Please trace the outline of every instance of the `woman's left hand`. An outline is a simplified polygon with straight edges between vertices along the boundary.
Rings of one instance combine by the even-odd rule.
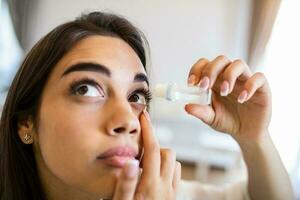
[[[229,59],[224,56],[217,56],[214,60],[210,61],[204,58],[200,59],[190,70],[188,82],[193,85],[198,85],[203,88],[207,88],[212,89],[212,104],[207,106],[192,104],[188,104],[185,108],[188,113],[198,118],[216,130],[230,134],[238,141],[245,139],[258,141],[267,131],[271,115],[271,93],[265,76],[261,73],[252,74],[247,64],[241,60],[230,61]]]
[[[147,199],[156,200],[175,200],[181,178],[181,165],[176,159],[176,154],[173,150],[169,149],[164,149],[160,148],[158,141],[155,136],[152,126],[149,114],[145,109],[140,118],[141,130],[144,152],[142,160],[142,171],[141,176],[136,189],[135,200]]]

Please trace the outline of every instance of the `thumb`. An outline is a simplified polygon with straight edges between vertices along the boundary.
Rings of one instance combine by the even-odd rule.
[[[118,179],[118,180],[114,194],[113,200],[133,200],[136,188],[139,172],[139,162],[136,160],[128,160],[123,169]]]
[[[188,104],[184,106],[186,107],[185,108],[186,112],[192,115],[201,120],[205,123],[209,125],[211,125],[213,123],[215,116],[215,112],[211,106],[207,105],[192,104]]]

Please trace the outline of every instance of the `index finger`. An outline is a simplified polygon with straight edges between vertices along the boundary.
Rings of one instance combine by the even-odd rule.
[[[159,144],[157,140],[154,135],[153,130],[148,112],[144,110],[141,116],[141,126],[142,138],[144,149],[144,153],[142,161],[143,169],[143,175],[147,175],[148,177],[159,176],[160,174],[160,161],[161,163],[160,154],[160,149]]]

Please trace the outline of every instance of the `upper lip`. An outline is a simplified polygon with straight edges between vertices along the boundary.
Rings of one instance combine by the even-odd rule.
[[[114,147],[107,150],[103,153],[98,156],[97,158],[99,159],[103,159],[114,156],[132,157],[138,157],[138,151],[133,148],[134,147],[126,146],[116,146],[118,147]]]

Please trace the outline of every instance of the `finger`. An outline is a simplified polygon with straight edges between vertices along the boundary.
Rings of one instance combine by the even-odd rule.
[[[139,162],[136,160],[129,160],[124,167],[121,173],[116,186],[116,191],[115,189],[113,200],[130,200],[134,199],[134,196],[136,188],[138,178],[139,170],[139,166],[138,168]]]
[[[144,110],[141,116],[140,122],[141,124],[141,130],[144,149],[143,160],[142,158],[143,172],[142,177],[147,176],[150,180],[150,178],[155,177],[159,177],[160,175],[161,158],[160,157],[160,147],[158,142],[153,132],[149,114],[146,110]]]
[[[201,71],[202,71],[201,69],[209,63],[209,59],[208,61],[206,58],[202,58],[198,60],[192,67],[189,73],[188,84],[190,85],[194,85],[199,82],[199,78],[201,75]]]
[[[175,167],[176,161],[176,152],[170,149],[161,149],[161,177],[166,181],[169,183],[172,183]]]
[[[254,94],[257,90],[261,89],[263,90],[267,90],[268,84],[266,79],[263,73],[257,72],[259,73],[255,73],[252,77],[247,80],[244,86],[244,90],[239,94],[238,99],[237,99],[239,103],[244,103],[244,102],[249,100]]]
[[[214,59],[214,60],[204,67],[203,68],[201,74],[199,85],[203,90],[205,90],[209,88],[211,89],[213,86],[218,77],[231,62],[227,57],[223,56],[219,56]]]
[[[185,107],[186,112],[192,115],[201,120],[205,123],[209,125],[211,125],[213,123],[215,116],[215,112],[211,106],[207,105],[190,104],[186,104]],[[214,98],[211,99],[214,101]]]
[[[223,81],[220,88],[220,92],[221,96],[226,96],[233,91],[236,81],[238,78],[244,80],[248,79],[250,78],[252,74],[248,66],[244,61],[240,60],[236,60],[230,64],[225,70],[223,73]]]
[[[176,165],[174,173],[172,185],[174,190],[176,191],[180,182],[181,178],[181,163],[177,161],[176,160]]]

